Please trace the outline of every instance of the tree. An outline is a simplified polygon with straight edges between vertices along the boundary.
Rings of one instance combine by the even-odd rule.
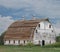
[[[2,33],[0,37],[0,45],[3,45],[4,43],[3,38],[4,40],[4,36],[6,32],[6,31]]]
[[[60,36],[57,36],[56,38],[56,42],[60,42]]]

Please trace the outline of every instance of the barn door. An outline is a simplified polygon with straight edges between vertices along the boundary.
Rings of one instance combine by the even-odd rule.
[[[42,46],[46,45],[45,44],[45,41],[43,39],[42,41]]]

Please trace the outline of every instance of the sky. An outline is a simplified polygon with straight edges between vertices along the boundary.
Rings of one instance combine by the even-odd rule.
[[[7,30],[7,29],[9,26],[10,25],[15,21],[17,20],[21,20],[23,15],[24,16],[25,16],[26,19],[32,19],[32,16],[35,16],[37,18],[49,18],[50,21],[53,25],[55,29],[56,33],[60,33],[60,0],[0,0],[0,34],[6,30]]]

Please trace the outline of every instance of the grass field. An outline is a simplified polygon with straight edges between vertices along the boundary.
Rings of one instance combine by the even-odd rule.
[[[60,48],[46,48],[38,46],[29,47],[25,46],[27,47],[23,46],[0,46],[0,52],[60,52]]]

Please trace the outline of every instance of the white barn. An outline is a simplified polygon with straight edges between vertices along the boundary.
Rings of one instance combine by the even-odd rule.
[[[17,21],[11,24],[10,27],[9,26],[4,37],[4,45],[21,45],[21,44],[25,45],[30,42],[31,42],[36,45],[46,45],[51,44],[56,42],[55,38],[56,36],[55,37],[55,32],[53,27],[49,20],[50,19],[36,19],[32,20],[23,20]]]

